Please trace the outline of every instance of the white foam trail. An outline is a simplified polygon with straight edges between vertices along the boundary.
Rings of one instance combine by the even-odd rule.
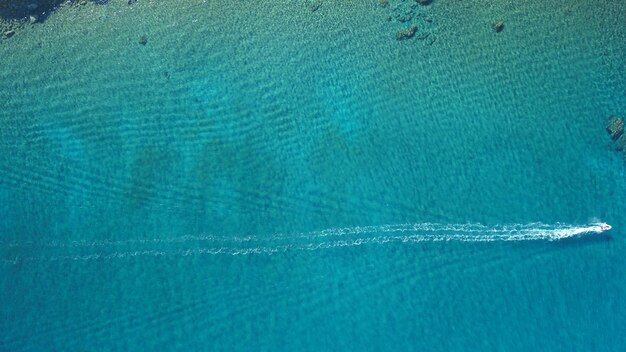
[[[505,240],[509,237],[520,240],[560,239],[587,233],[599,233],[610,230],[611,226],[605,223],[596,223],[584,226],[577,226],[560,223],[547,224],[537,223],[499,225],[489,226],[475,223],[459,224],[417,223],[393,224],[336,228],[331,228],[313,232],[284,234],[280,233],[266,236],[245,235],[227,236],[205,235],[188,235],[173,237],[163,237],[143,239],[109,240],[93,240],[51,241],[47,242],[37,241],[24,241],[0,242],[4,247],[24,247],[28,246],[47,247],[100,247],[134,245],[167,244],[194,242],[227,243],[247,243],[275,241],[290,241],[298,239],[320,239],[326,237],[368,235],[383,233],[413,233],[425,236],[446,235],[452,240],[464,238],[471,235],[471,241],[483,241],[481,236],[499,235],[500,240]]]
[[[611,226],[605,223],[597,223],[584,226],[575,226],[563,224],[550,224],[537,223],[488,226],[477,224],[453,224],[415,223],[328,229],[314,232],[289,235],[279,234],[266,237],[251,236],[241,237],[197,236],[185,236],[169,238],[139,239],[116,241],[77,241],[44,243],[41,249],[55,250],[50,255],[37,257],[17,256],[3,260],[4,263],[16,263],[26,261],[52,261],[69,260],[78,261],[107,260],[138,257],[153,257],[205,255],[231,255],[272,254],[289,251],[307,251],[372,244],[434,242],[484,242],[507,241],[553,241],[591,233],[600,233],[610,230]],[[33,242],[19,243],[11,242],[7,247],[28,247],[40,244]],[[58,251],[95,250],[99,252],[58,254]],[[155,248],[165,244],[175,249]]]

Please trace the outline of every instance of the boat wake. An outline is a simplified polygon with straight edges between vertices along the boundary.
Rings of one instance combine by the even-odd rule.
[[[285,234],[279,233],[266,236],[234,236],[192,235],[164,238],[110,240],[48,241],[0,242],[0,246],[8,250],[11,254],[5,256],[3,262],[16,264],[25,261],[48,261],[71,260],[81,261],[115,259],[151,256],[231,255],[272,254],[289,251],[310,251],[342,247],[349,247],[373,244],[432,242],[485,242],[508,241],[555,241],[587,234],[597,234],[610,230],[611,226],[605,223],[596,223],[580,226],[558,223],[554,224],[534,223],[487,226],[480,224],[409,223],[339,228],[332,228],[313,232]],[[30,255],[34,251],[42,255],[36,256]]]

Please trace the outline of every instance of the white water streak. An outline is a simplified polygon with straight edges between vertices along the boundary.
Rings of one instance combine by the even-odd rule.
[[[16,263],[24,261],[52,261],[67,260],[82,261],[115,259],[150,256],[155,257],[205,255],[232,255],[271,254],[289,251],[307,251],[343,247],[350,247],[371,244],[433,242],[484,242],[507,241],[527,241],[536,240],[553,241],[591,233],[601,233],[611,229],[610,225],[603,223],[576,226],[559,223],[555,224],[534,223],[487,226],[480,224],[455,224],[416,223],[412,224],[395,224],[341,228],[334,228],[305,233],[285,234],[275,234],[268,236],[235,236],[193,235],[163,238],[116,240],[77,241],[59,242],[39,242],[33,241],[0,243],[1,248],[53,250],[52,254],[38,257],[16,256],[4,259],[5,263]],[[57,253],[60,251],[79,251],[82,253]],[[152,247],[168,247],[179,247],[172,249]],[[85,250],[93,252],[85,254]]]

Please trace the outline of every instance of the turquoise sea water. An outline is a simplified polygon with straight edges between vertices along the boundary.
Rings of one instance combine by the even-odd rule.
[[[609,116],[626,114],[626,3],[617,1],[494,1],[436,1],[419,9],[412,21],[429,38],[396,41],[395,32],[407,26],[394,19],[394,6],[406,9],[407,2],[390,0],[386,8],[375,1],[324,1],[313,13],[307,1],[139,1],[133,5],[113,0],[107,4],[65,8],[0,44],[0,351],[162,350],[411,351],[526,351],[530,350],[615,351],[625,350],[626,312],[626,161],[611,147],[604,127]],[[387,243],[389,224],[482,224],[489,230],[504,224],[560,223],[581,226],[599,220],[612,224],[612,231],[555,241],[411,241],[403,231]],[[490,23],[502,17],[505,30],[495,34]],[[149,39],[144,47],[137,42],[143,34]]]

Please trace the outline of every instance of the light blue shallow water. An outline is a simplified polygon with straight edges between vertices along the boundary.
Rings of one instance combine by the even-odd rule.
[[[622,235],[626,224],[626,162],[610,145],[604,126],[609,115],[626,113],[624,3],[614,1],[561,3],[499,1],[495,3],[435,1],[412,20],[430,38],[395,41],[395,32],[404,26],[393,19],[396,0],[381,8],[377,1],[326,1],[313,13],[303,1],[208,1],[140,2],[130,7],[123,1],[61,9],[46,20],[0,43],[0,349],[10,351],[43,350],[373,350],[520,350],[623,351],[626,326],[626,243]],[[599,219],[614,226],[610,232],[552,241],[458,241],[460,235],[478,239],[504,224],[518,224],[518,228],[557,229],[535,223],[583,226]],[[408,231],[383,225],[442,223]],[[489,26],[497,18],[505,19],[505,30],[496,34]],[[432,241],[434,235],[454,234],[445,241]],[[149,37],[145,47],[137,43],[140,35]]]

